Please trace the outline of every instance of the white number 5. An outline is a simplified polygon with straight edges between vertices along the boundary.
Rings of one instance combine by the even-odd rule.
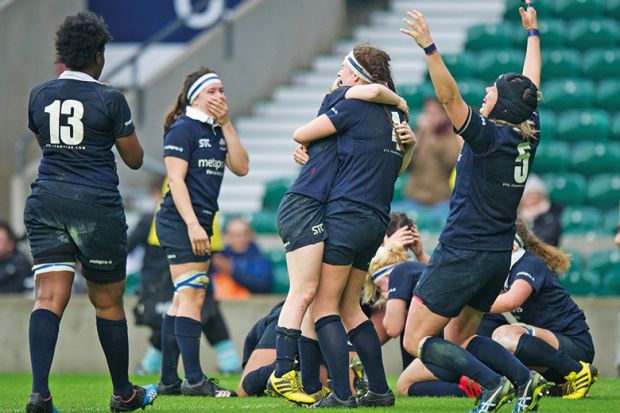
[[[61,142],[67,145],[78,145],[82,142],[84,133],[83,123],[81,122],[84,112],[83,104],[79,101],[75,100],[66,100],[64,101],[56,100],[45,108],[45,112],[50,115],[50,122],[49,126],[50,136],[50,142],[53,144],[60,144]],[[60,114],[69,115],[66,122],[71,126],[60,126]]]
[[[518,156],[515,159],[515,163],[514,176],[515,182],[520,184],[525,183],[528,175],[529,169],[529,163],[531,146],[529,142],[523,142],[517,145]]]

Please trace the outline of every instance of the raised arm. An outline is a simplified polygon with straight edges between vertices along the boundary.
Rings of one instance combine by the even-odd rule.
[[[540,38],[538,32],[537,14],[530,0],[525,0],[525,10],[522,6],[518,9],[521,16],[522,24],[524,28],[528,33],[527,47],[523,69],[523,75],[527,77],[535,84],[537,88],[540,88],[541,72],[542,61],[541,57]]]
[[[384,85],[373,83],[375,84],[361,85],[356,85],[349,88],[345,94],[345,99],[358,99],[374,103],[392,105],[396,106],[405,113],[409,114],[409,109],[406,100],[394,92]]]
[[[419,11],[413,10],[406,13],[412,20],[405,18],[403,20],[411,29],[400,29],[401,32],[413,38],[420,47],[424,49],[429,73],[439,101],[443,104],[452,123],[459,130],[466,121],[469,114],[469,110],[468,106],[462,98],[458,89],[456,82],[445,65],[438,51],[434,44],[424,17]]]
[[[314,141],[328,136],[333,134],[337,131],[330,118],[325,115],[321,115],[299,128],[294,133],[293,138],[298,144],[306,145]]]

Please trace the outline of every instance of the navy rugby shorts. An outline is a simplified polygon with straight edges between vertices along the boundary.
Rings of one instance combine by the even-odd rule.
[[[194,255],[186,224],[180,217],[176,218],[168,217],[158,212],[156,216],[156,232],[161,246],[166,254],[168,260],[171,265],[194,262],[204,262],[209,261],[211,255],[208,253],[203,256]],[[208,223],[200,222],[210,238],[213,234],[212,223]]]
[[[286,252],[290,252],[303,247],[325,241],[328,235],[325,230],[324,223],[324,204],[316,199],[299,194],[293,193],[287,193],[282,200],[279,206],[277,216],[279,234],[284,244]]]

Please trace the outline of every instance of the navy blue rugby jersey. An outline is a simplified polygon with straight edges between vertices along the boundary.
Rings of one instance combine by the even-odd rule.
[[[338,170],[338,157],[336,145],[337,133],[333,135],[311,142],[308,148],[309,161],[302,168],[296,180],[287,192],[308,196],[321,202],[325,202],[332,186]],[[324,97],[318,112],[317,116],[323,115],[328,111],[338,102],[345,99],[345,95],[350,86],[343,86],[336,89]]]
[[[401,299],[407,302],[407,306],[411,301],[414,290],[426,265],[422,263],[413,261],[407,261],[396,265],[390,274],[389,283],[388,300],[395,299]]]
[[[570,336],[579,334],[589,330],[584,313],[571,298],[569,294],[563,287],[558,278],[541,259],[533,254],[526,252],[522,258],[514,264],[503,288],[507,292],[516,280],[525,280],[534,290],[521,307],[514,310],[512,314],[518,321],[555,332]]]
[[[460,249],[494,251],[511,251],[515,232],[516,211],[540,140],[539,132],[531,141],[524,141],[520,133],[508,126],[500,126],[469,108],[469,115],[462,128],[455,132],[463,137],[465,142],[456,166],[456,180],[450,203],[450,213],[439,239],[444,244]],[[534,112],[530,120],[538,132],[540,128],[538,113]]]
[[[366,205],[376,210],[387,225],[389,221],[390,205],[393,197],[394,185],[401,167],[404,153],[399,147],[393,125],[404,121],[404,114],[394,106],[386,106],[354,99],[347,99],[336,104],[327,114],[338,132],[337,144],[339,159],[339,169],[328,200],[345,199]]]
[[[117,191],[118,179],[114,154],[111,150],[116,138],[130,135],[135,129],[127,101],[120,91],[103,85],[85,73],[66,70],[59,78],[37,86],[31,91],[29,103],[29,129],[40,137],[43,156],[39,167],[37,180],[52,180],[85,185]]]
[[[214,125],[212,119],[205,114],[196,109],[188,107],[187,112],[176,120],[164,136],[164,157],[170,156],[179,158],[188,162],[188,169],[185,179],[194,211],[200,223],[204,226],[211,225],[214,215],[218,208],[217,200],[224,175],[227,147],[221,127]],[[165,217],[181,219],[172,197],[170,190],[165,196],[161,208],[160,214]]]

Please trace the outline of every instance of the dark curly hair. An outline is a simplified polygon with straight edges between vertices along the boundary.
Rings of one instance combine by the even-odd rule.
[[[103,19],[91,12],[84,11],[72,16],[67,16],[56,32],[55,45],[57,57],[55,62],[65,64],[70,70],[82,71],[95,62],[96,54],[104,51],[105,46],[112,38]]]
[[[204,65],[197,70],[187,75],[184,81],[183,86],[176,98],[172,108],[169,111],[165,117],[164,122],[164,131],[167,131],[172,125],[176,119],[182,115],[189,104],[187,97],[187,93],[192,84],[202,76],[209,73],[214,73],[214,71]]]

